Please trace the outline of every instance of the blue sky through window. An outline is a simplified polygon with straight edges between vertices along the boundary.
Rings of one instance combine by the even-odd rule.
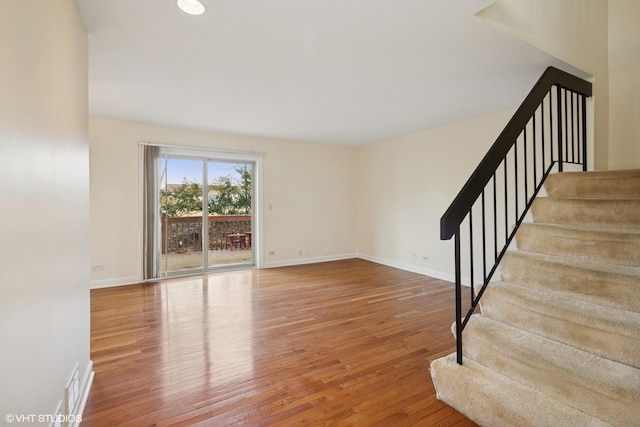
[[[198,160],[182,159],[177,159],[169,158],[168,161],[167,175],[169,184],[181,184],[184,178],[191,181],[201,182],[202,176],[202,162]],[[235,170],[236,167],[244,165],[241,163],[217,162],[210,161],[208,164],[208,170],[209,182],[219,179],[222,176],[230,176],[233,178],[239,178],[239,174]]]

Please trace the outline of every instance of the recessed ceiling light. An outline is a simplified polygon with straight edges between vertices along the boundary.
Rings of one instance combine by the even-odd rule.
[[[205,11],[205,7],[200,1],[196,0],[177,0],[177,6],[184,12],[193,15],[202,15]]]

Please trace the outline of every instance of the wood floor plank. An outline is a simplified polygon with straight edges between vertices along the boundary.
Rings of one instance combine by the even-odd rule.
[[[273,269],[238,271],[91,291],[91,354],[96,375],[83,417],[83,426],[321,426],[326,425],[379,426],[476,426],[471,421],[436,399],[428,369],[431,360],[453,352],[455,345],[450,329],[454,316],[454,293],[451,283],[357,259]]]

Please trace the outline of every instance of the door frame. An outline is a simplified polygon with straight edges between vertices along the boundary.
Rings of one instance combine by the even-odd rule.
[[[143,240],[144,218],[143,210],[144,196],[143,184],[144,178],[143,146],[150,145],[159,147],[163,153],[183,158],[189,158],[205,160],[237,162],[242,163],[252,163],[254,169],[252,179],[252,236],[253,264],[248,268],[262,268],[264,263],[263,238],[263,153],[238,151],[158,144],[142,141],[139,145],[139,206],[138,245],[139,249],[138,254],[139,276],[142,281],[143,276],[142,269],[144,244]],[[216,271],[215,267],[211,270],[208,265],[203,265],[203,270],[179,272],[165,276],[174,277],[184,275],[195,275],[206,274]],[[247,265],[238,264],[238,268],[247,268]],[[203,185],[203,192],[207,186]],[[157,280],[158,278],[149,280]]]

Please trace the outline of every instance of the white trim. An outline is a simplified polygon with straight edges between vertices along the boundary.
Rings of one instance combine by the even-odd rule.
[[[142,278],[133,276],[131,277],[118,278],[112,279],[100,280],[90,281],[90,289],[95,289],[113,287],[125,285],[137,284],[142,282]]]
[[[359,253],[357,256],[362,259],[376,263],[407,271],[451,282],[455,282],[455,278],[453,275],[408,264],[381,258]]]
[[[53,413],[56,418],[64,415],[63,412],[63,400],[59,401],[54,412]],[[55,420],[54,420],[49,423],[49,427],[53,427],[57,424]],[[61,424],[63,423],[58,423]]]
[[[252,207],[253,211],[252,224],[255,236],[252,235],[253,259],[255,267],[260,268],[264,265],[264,248],[263,231],[264,222],[263,213],[264,199],[263,195],[264,177],[264,156],[261,154],[255,156],[254,160],[253,192],[253,196],[254,202]]]
[[[137,240],[136,254],[137,274],[139,278],[143,278],[143,260],[144,220],[144,168],[143,143],[138,143],[138,192],[137,196],[138,202],[138,209]],[[98,285],[94,287],[93,283],[100,282],[113,282],[113,280],[108,281],[102,280],[104,281],[93,281],[90,285],[92,289],[95,288],[117,286],[113,284],[108,284],[104,286]]]
[[[450,282],[453,284],[455,283],[455,276],[451,274],[445,273],[439,271],[427,269],[409,264],[388,260],[383,258],[375,257],[364,254],[357,254],[358,258],[380,264],[403,270],[415,273]],[[469,277],[462,277],[462,285],[468,287],[470,283]]]
[[[315,257],[297,258],[279,261],[265,262],[262,268],[270,268],[291,266],[317,263],[342,260],[354,258],[359,257],[354,253],[349,254],[344,254],[327,256]]]
[[[138,279],[125,278],[126,282],[116,283],[119,279],[91,282],[91,288],[111,287],[126,284],[140,283],[142,279],[143,253],[143,229],[144,225],[143,206],[143,192],[144,166],[142,156],[142,146],[156,146],[166,149],[166,154],[179,155],[187,157],[202,158],[213,160],[248,162],[254,164],[253,197],[253,202],[252,224],[254,228],[252,245],[253,249],[253,262],[255,267],[259,268],[263,267],[264,258],[263,231],[263,183],[264,153],[252,151],[237,151],[233,150],[162,144],[144,141],[138,143],[138,220],[137,253]],[[210,274],[216,271],[204,269],[196,274]],[[165,277],[150,279],[154,281]]]
[[[150,142],[140,142],[139,145],[144,145],[155,146],[167,149],[167,153],[172,154],[178,154],[185,155],[184,151],[186,150],[192,152],[188,155],[195,157],[208,157],[213,155],[216,159],[235,160],[255,160],[256,155],[257,156],[265,157],[265,153],[253,151],[244,151],[212,148],[162,144]]]
[[[79,404],[76,409],[76,413],[74,415],[78,416],[82,416],[84,410],[87,402],[93,381],[95,374],[93,367],[93,363],[90,359],[85,371],[82,382],[81,387],[82,392],[80,397]],[[80,425],[80,422],[77,421],[73,423],[69,423],[69,426],[76,427]]]
[[[455,282],[455,278],[453,275],[408,264],[368,255],[360,253],[348,253],[328,256],[297,258],[277,261],[263,262],[261,267],[248,265],[239,267],[238,269],[267,268],[284,267],[289,266],[309,264],[357,258],[383,265],[423,275],[450,282]],[[120,278],[94,281],[90,282],[90,289],[96,289],[129,285],[144,283],[140,277],[126,277]],[[214,270],[208,272],[188,274],[187,276],[201,276],[233,270],[233,268],[226,269]],[[468,277],[463,277],[462,284],[468,287],[469,281]],[[150,282],[155,282],[159,280],[173,278],[171,277],[163,277],[165,278],[151,279]]]

